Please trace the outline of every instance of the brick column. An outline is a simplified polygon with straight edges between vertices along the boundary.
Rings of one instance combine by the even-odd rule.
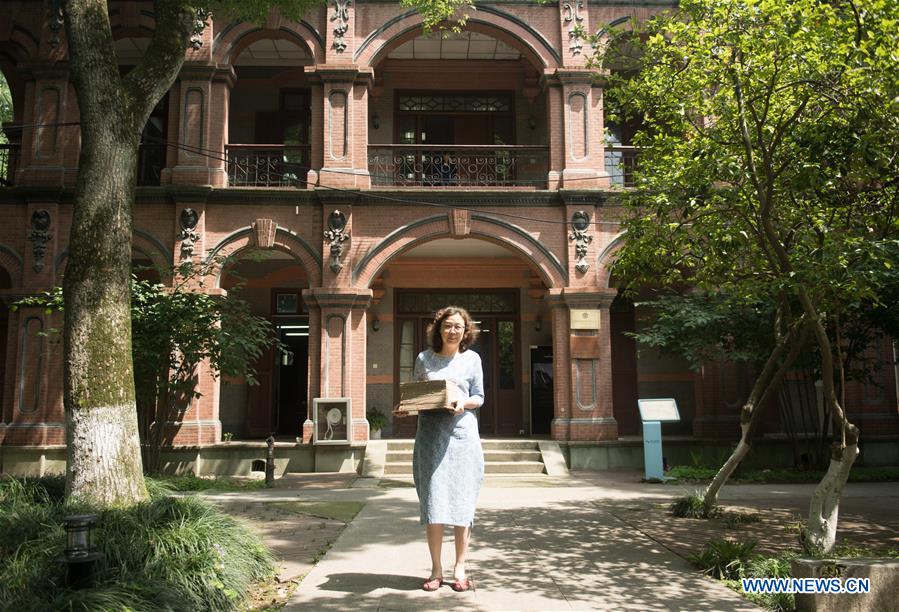
[[[69,83],[68,66],[54,63],[38,63],[31,66],[31,74],[35,80],[26,85],[24,121],[35,125],[22,131],[20,155],[15,185],[40,185],[44,187],[60,187],[73,186],[77,176],[77,168],[80,151],[80,132],[77,126],[79,119],[75,92]]]
[[[174,140],[175,153],[167,158],[170,162],[174,157],[174,166],[163,177],[163,181],[178,185],[209,185],[222,188],[227,185],[225,153],[228,131],[228,112],[230,100],[230,91],[235,81],[233,67],[217,68],[206,65],[195,65],[186,63],[175,86],[170,91],[170,105],[177,109],[177,113],[170,110],[170,119],[174,119],[174,125],[170,127],[169,138]]]
[[[613,290],[591,291],[570,291],[566,289],[563,294],[564,300],[569,309],[570,333],[569,337],[571,382],[570,440],[593,440],[618,439],[618,428],[613,413],[610,318],[609,308],[617,292]],[[580,327],[594,328],[592,321],[598,321],[598,329],[580,329]],[[581,324],[585,320],[591,322],[586,325]]]
[[[6,388],[10,405],[4,443],[13,445],[64,444],[64,408],[62,400],[62,344],[61,332],[50,332],[63,327],[62,313],[46,313],[42,307],[24,307],[9,315],[9,324],[6,380],[13,383]],[[29,200],[26,210],[25,243],[22,279],[22,295],[33,295],[50,290],[59,280],[56,273],[61,226],[57,201],[53,200]],[[20,296],[8,296],[11,301]]]
[[[318,397],[328,398],[347,397],[351,399],[352,442],[366,442],[369,438],[368,423],[365,417],[366,403],[366,311],[370,303],[372,293],[370,289],[357,289],[350,287],[323,287],[303,290],[304,299],[309,305],[311,315],[313,309],[318,311],[316,318],[319,322],[319,338],[320,363],[318,381]],[[311,441],[313,424],[311,412],[303,427],[303,437],[306,442]],[[312,316],[310,316],[310,350],[313,341]]]
[[[604,155],[602,91],[595,79],[597,71],[587,68],[589,45],[575,33],[578,28],[590,33],[590,25],[587,0],[559,0],[559,25],[563,68],[558,69],[547,81],[551,165],[548,180],[549,188],[593,189],[609,187],[610,183],[608,175],[604,168]]]
[[[307,69],[310,80],[319,85],[313,87],[313,104],[321,103],[320,107],[313,107],[313,119],[321,117],[321,132],[313,127],[313,136],[321,134],[321,169],[318,173],[317,184],[324,186],[360,189],[369,189],[371,184],[368,168],[368,88],[372,81],[370,70],[359,70],[357,66],[349,64],[331,64]],[[315,155],[317,145],[313,145],[313,158]]]
[[[352,62],[357,45],[355,34],[355,4],[349,0],[330,0],[326,12],[324,62],[316,66],[305,68],[313,86],[312,99],[313,138],[321,137],[321,170],[316,178],[311,172],[309,179],[317,178],[316,185],[362,189],[369,189],[371,184],[368,168],[368,90],[372,82],[372,69],[361,69]],[[316,130],[315,120],[321,118],[321,130]],[[316,143],[312,146],[313,160],[316,160]]]
[[[568,339],[569,331],[568,309],[564,303],[561,289],[550,289],[545,302],[551,310],[552,323],[553,361],[553,377],[554,417],[551,424],[551,435],[553,440],[568,441],[570,433],[571,405],[571,377],[569,345]]]

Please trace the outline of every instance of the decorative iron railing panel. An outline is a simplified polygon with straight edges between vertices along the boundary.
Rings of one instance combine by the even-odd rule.
[[[12,186],[14,183],[16,169],[18,165],[20,149],[20,144],[0,144],[0,186]]]
[[[612,186],[625,187],[634,187],[634,172],[637,166],[638,149],[632,146],[616,145],[618,146],[606,146],[605,151],[605,168],[609,175]]]
[[[538,189],[545,189],[548,169],[548,147],[523,145],[502,146],[454,145],[410,145],[391,144],[387,145],[369,145],[369,170],[373,186],[430,187],[524,187]]]
[[[273,187],[305,186],[307,178],[307,173],[310,167],[310,145],[277,145],[235,144],[226,146],[227,170],[230,186]]]

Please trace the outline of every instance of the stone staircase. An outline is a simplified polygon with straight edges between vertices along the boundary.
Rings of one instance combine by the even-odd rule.
[[[541,447],[548,445],[558,450],[558,445],[552,442],[532,440],[518,440],[482,439],[485,461],[485,476],[505,475],[536,475],[553,473],[553,470],[548,470]],[[383,477],[411,478],[414,440],[386,440],[386,454],[384,464]]]

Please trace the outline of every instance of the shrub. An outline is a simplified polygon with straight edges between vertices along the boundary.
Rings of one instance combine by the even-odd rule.
[[[370,429],[373,432],[383,429],[388,423],[388,419],[386,415],[376,408],[369,408],[366,412],[366,417],[368,421]]]
[[[669,507],[669,509],[675,517],[684,518],[699,518],[706,519],[715,516],[719,511],[717,504],[712,507],[710,511],[706,511],[705,504],[705,498],[702,492],[696,491],[692,493],[676,499]]]
[[[175,498],[160,496],[127,509],[117,508],[98,511],[87,506],[68,505],[56,495],[57,485],[11,480],[0,483],[0,555],[5,561],[0,567],[0,609],[21,611],[54,609],[91,610],[233,610],[240,606],[250,584],[270,575],[273,570],[272,558],[259,539],[251,530],[209,503],[195,497]],[[62,554],[65,543],[63,516],[93,511],[101,515],[94,540],[105,557],[97,564],[95,588],[72,591],[65,587],[65,566],[54,560]]]
[[[700,553],[691,555],[689,559],[695,566],[705,573],[710,574],[719,579],[737,580],[745,575],[745,571],[750,561],[752,553],[758,543],[754,539],[740,542],[722,539],[714,539],[709,542]]]

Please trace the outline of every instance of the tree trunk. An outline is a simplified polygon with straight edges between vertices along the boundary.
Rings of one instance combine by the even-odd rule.
[[[805,546],[810,552],[825,553],[831,552],[835,544],[839,508],[842,492],[852,466],[858,454],[857,440],[843,448],[836,446],[827,471],[816,488],[810,503],[807,525],[807,539]]]
[[[143,499],[147,494],[143,481],[131,354],[130,285],[131,235],[131,204],[133,200],[138,146],[136,133],[130,137],[113,133],[121,123],[111,109],[106,126],[94,126],[83,140],[71,231],[68,260],[64,278],[65,322],[65,396],[68,454],[67,492],[70,497],[103,505],[129,503]]]
[[[105,0],[68,0],[63,4],[72,81],[80,108],[81,148],[67,263],[63,284],[65,311],[64,334],[64,396],[68,461],[66,492],[69,498],[104,506],[133,504],[147,497],[142,471],[131,348],[130,273],[132,226],[131,209],[134,197],[139,135],[152,109],[172,83],[181,66],[195,14],[183,0],[159,0],[154,3],[158,25],[142,62],[125,77],[120,77]]]
[[[704,496],[704,510],[707,516],[717,503],[719,491],[751,449],[752,438],[763,413],[763,408],[769,401],[774,391],[781,383],[786,373],[797,358],[807,338],[807,331],[803,317],[798,324],[802,330],[797,334],[792,330],[778,340],[762,371],[757,377],[749,396],[741,411],[741,438],[732,454],[724,463],[706,489]]]
[[[836,431],[840,431],[841,439],[833,445],[829,467],[812,496],[806,528],[807,539],[805,545],[808,551],[826,555],[831,552],[835,544],[840,499],[851,468],[858,454],[859,429],[849,422],[835,393],[833,355],[830,340],[820,319],[816,315],[812,321],[821,356],[823,391],[825,404],[830,408]],[[801,286],[797,289],[800,300],[806,312],[817,313],[806,291]]]

